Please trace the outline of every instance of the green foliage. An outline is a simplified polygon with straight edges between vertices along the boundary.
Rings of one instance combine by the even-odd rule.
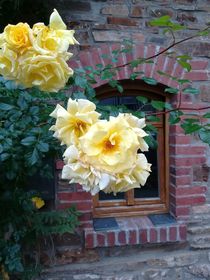
[[[55,94],[43,93],[36,89],[28,91],[15,87],[14,83],[6,82],[1,78],[0,85],[0,164],[1,168],[0,177],[0,264],[9,275],[15,275],[15,279],[31,279],[40,269],[39,265],[34,268],[32,264],[36,261],[32,255],[29,263],[25,257],[25,253],[29,251],[33,252],[38,250],[37,246],[41,237],[56,234],[61,234],[65,232],[74,232],[75,228],[78,224],[78,213],[74,207],[59,212],[53,211],[41,211],[37,209],[32,202],[32,197],[39,195],[25,190],[24,187],[29,184],[28,177],[38,173],[49,177],[52,173],[51,167],[46,163],[47,159],[57,157],[62,153],[59,143],[52,136],[53,132],[48,130],[54,121],[48,116],[54,109],[56,103],[65,103],[68,97],[63,93]]]
[[[38,250],[40,239],[42,237],[54,234],[61,234],[65,232],[74,232],[75,227],[78,226],[78,213],[74,207],[72,207],[64,211],[57,212],[55,211],[44,211],[38,210],[32,202],[32,198],[35,194],[32,192],[27,192],[19,188],[1,192],[0,201],[0,262],[4,267],[5,271],[9,272],[9,274],[15,275],[15,279],[32,279],[23,277],[23,273],[27,273],[28,277],[30,273],[34,276],[35,271],[33,271],[25,255],[29,254],[31,261],[35,261],[34,256],[31,252]]]

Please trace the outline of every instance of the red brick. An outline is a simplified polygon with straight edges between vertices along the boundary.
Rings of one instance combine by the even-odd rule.
[[[185,225],[180,225],[179,228],[179,233],[180,241],[185,241],[187,238],[187,229]]]
[[[192,69],[193,70],[202,70],[206,69],[208,65],[208,61],[206,60],[194,60],[196,61],[192,61],[190,62]]]
[[[137,244],[137,234],[136,230],[129,230],[129,242],[128,240],[129,243],[127,244],[132,245]]]
[[[174,212],[172,209],[173,214],[177,217],[182,216],[188,216],[190,213],[190,207],[188,206],[178,206],[174,208]]]
[[[97,247],[103,247],[105,244],[105,238],[104,234],[98,233],[97,234]]]
[[[108,246],[111,247],[115,245],[115,232],[108,232],[107,234],[107,238]]]
[[[108,24],[124,25],[127,26],[137,26],[138,24],[138,22],[136,20],[127,18],[119,17],[112,17],[108,16],[107,19]]]
[[[176,241],[177,239],[177,228],[175,227],[170,227],[169,230],[169,241]]]
[[[208,81],[208,73],[205,71],[191,71],[193,72],[185,73],[184,78],[184,79],[188,79],[192,81]]]
[[[184,132],[181,126],[179,125],[170,125],[170,134],[182,134],[183,136]]]
[[[92,213],[90,212],[86,212],[88,213],[82,213],[80,217],[79,215],[79,219],[82,223],[82,221],[91,221],[92,219]]]
[[[149,239],[151,243],[153,243],[157,242],[157,230],[153,228],[151,228],[150,231],[150,239]]]
[[[178,187],[176,190],[176,195],[184,195],[199,194],[205,193],[207,190],[208,189],[204,186],[200,186],[194,187],[195,186],[191,186],[189,187]]]
[[[160,242],[166,242],[167,240],[167,235],[166,228],[160,228]]]
[[[93,234],[91,233],[89,233],[85,235],[85,247],[88,248],[93,248],[94,246],[94,241]]]
[[[190,136],[171,136],[170,134],[169,140],[169,144],[184,144],[182,145],[190,144],[192,137]]]
[[[125,231],[122,231],[118,233],[118,241],[120,245],[125,245],[126,243],[126,235]]]
[[[177,166],[191,166],[197,164],[201,164],[205,162],[206,160],[206,158],[204,157],[174,157],[170,156],[170,164]]]
[[[170,167],[170,173],[177,176],[187,175],[191,175],[191,167],[176,168],[171,166]]]
[[[91,200],[92,198],[91,199],[91,194],[87,192],[76,192],[72,193],[64,192],[59,192],[57,195],[58,199],[60,200],[72,202],[75,201],[87,200]]]
[[[156,47],[154,45],[150,45],[147,47],[146,58],[148,58],[156,54]],[[153,64],[148,63],[146,64],[145,65],[145,76],[147,77],[151,77],[152,71],[152,70],[154,66]]]
[[[147,230],[146,229],[142,229],[141,231],[140,229],[140,244],[144,244],[148,242],[147,237]]]
[[[89,212],[92,208],[92,204],[93,206],[92,201],[88,202],[89,201],[80,201],[79,203],[79,200],[76,204],[77,209],[78,211],[82,211],[89,210]]]
[[[190,196],[176,197],[176,204],[179,205],[191,205],[204,203],[206,200],[206,199],[205,195],[201,195],[197,196]]]
[[[171,175],[170,178],[171,183],[175,184],[173,185],[179,185],[177,186],[182,185],[187,185],[191,184],[192,180],[191,176],[185,176],[187,175],[183,176],[177,176]]]

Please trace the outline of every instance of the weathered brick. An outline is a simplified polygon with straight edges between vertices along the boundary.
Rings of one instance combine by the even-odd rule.
[[[103,30],[96,30],[92,32],[94,39],[97,42],[122,42],[122,40],[126,38],[130,38],[130,34],[125,32],[121,32],[112,30],[113,31]]]
[[[146,229],[142,229],[141,231],[140,229],[140,243],[143,244],[147,243],[148,242],[147,237],[147,230]]]
[[[177,239],[177,228],[175,227],[170,227],[169,230],[169,241],[176,241]]]
[[[103,247],[105,244],[105,235],[101,233],[97,233],[97,247]]]
[[[161,17],[166,15],[170,15],[168,16],[173,17],[174,13],[173,10],[169,9],[159,9],[153,8],[155,9],[151,9],[150,13],[151,17]]]
[[[131,26],[136,26],[138,25],[138,21],[134,20],[134,19],[119,17],[114,17],[108,16],[107,19],[108,24],[120,25]]]
[[[142,17],[143,13],[143,9],[144,10],[141,6],[137,5],[136,6],[132,6],[131,9],[130,16],[132,17],[136,17],[137,18]]]
[[[129,230],[128,235],[129,233],[129,238],[128,243],[129,245],[133,245],[137,244],[137,231],[135,230]]]
[[[101,13],[105,15],[115,15],[124,16],[128,16],[129,12],[128,7],[125,5],[115,5],[111,4],[107,6],[106,6],[101,9]]]
[[[126,232],[124,231],[122,231],[118,233],[118,243],[121,245],[125,245],[126,243]]]
[[[200,89],[201,95],[201,100],[204,102],[210,102],[210,84],[205,84],[207,85],[201,85]]]
[[[107,242],[108,244],[106,245],[110,246],[114,246],[115,244],[115,232],[108,232],[107,235]]]
[[[88,248],[93,248],[94,246],[94,240],[93,235],[90,231],[90,233],[85,234],[85,247]]]
[[[149,242],[154,243],[158,242],[157,241],[157,230],[155,228],[151,228],[150,231]]]
[[[181,23],[188,22],[192,22],[190,23],[195,22],[197,21],[197,18],[194,16],[195,15],[189,12],[179,13],[181,12],[179,12],[177,16],[177,21]]]

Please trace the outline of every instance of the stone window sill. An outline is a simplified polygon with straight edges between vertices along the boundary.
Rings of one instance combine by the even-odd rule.
[[[136,217],[116,218],[117,223],[119,227],[118,229],[104,229],[97,232],[92,225],[88,228],[84,228],[85,246],[87,248],[108,247],[119,246],[132,245],[143,244],[141,245],[150,244],[159,244],[177,242],[182,242],[186,241],[187,229],[186,224],[174,221],[173,223],[155,225],[151,221],[148,216],[144,216],[140,217]]]

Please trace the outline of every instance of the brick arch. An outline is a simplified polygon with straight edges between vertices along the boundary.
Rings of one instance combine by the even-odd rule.
[[[112,62],[113,54],[112,52],[117,49],[122,49],[123,45],[119,44],[115,44],[107,45],[104,44],[99,47],[94,47],[88,50],[80,52],[77,59],[69,61],[72,68],[81,68],[87,66],[91,66],[95,68],[95,64],[101,64],[104,66],[108,64],[112,64],[115,66],[117,66],[128,63],[130,61],[136,59],[140,57],[148,57],[153,55],[163,50],[163,48],[152,44],[148,45],[138,44],[133,47],[133,51],[130,53],[124,53],[120,54],[117,64]],[[182,67],[172,59],[164,55],[160,55],[157,59],[156,63],[139,65],[135,70],[138,71],[144,71],[144,76],[153,78],[163,85],[175,87],[177,83],[169,78],[158,74],[158,70],[166,72],[170,75],[178,77],[183,78],[185,74]],[[116,78],[118,80],[125,80],[130,78],[131,71],[128,65],[125,67],[119,68]],[[100,81],[93,87],[97,87],[107,83],[107,81]],[[106,58],[102,57],[107,54]]]

